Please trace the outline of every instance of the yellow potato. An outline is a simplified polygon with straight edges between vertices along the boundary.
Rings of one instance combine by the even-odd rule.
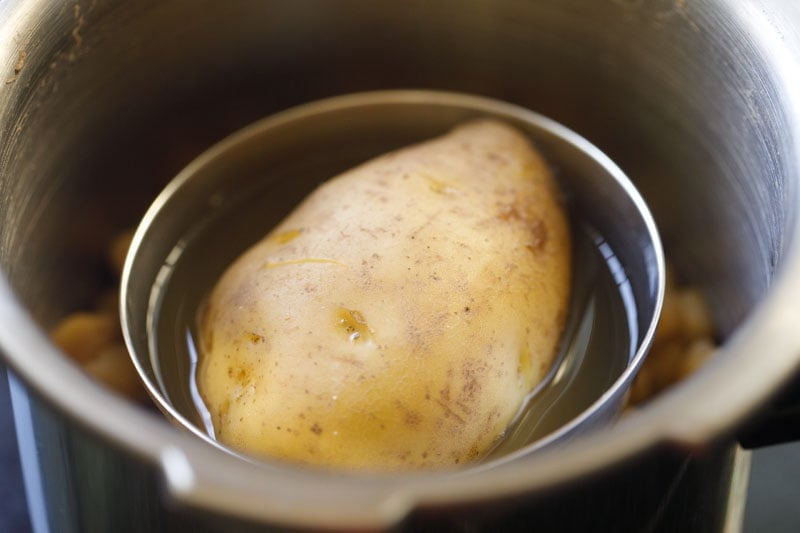
[[[212,293],[201,323],[202,353],[197,380],[220,442],[248,453],[314,465],[365,470],[400,470],[447,467],[476,459],[489,450],[517,414],[527,394],[546,374],[556,353],[567,312],[571,270],[569,227],[554,179],[539,156],[520,133],[494,120],[464,124],[445,136],[377,158],[323,184],[260,242],[245,253],[225,272]]]

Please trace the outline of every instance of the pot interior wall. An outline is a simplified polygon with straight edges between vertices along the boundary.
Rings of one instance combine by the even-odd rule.
[[[470,2],[245,1],[174,0],[162,2],[80,2],[63,7],[34,2],[30,15],[39,21],[16,41],[23,67],[8,81],[0,98],[0,261],[16,292],[45,327],[66,311],[87,305],[98,289],[106,241],[120,229],[134,225],[153,196],[180,168],[206,147],[246,124],[287,106],[335,94],[383,88],[435,88],[483,94],[521,104],[559,120],[599,145],[630,174],[654,209],[668,248],[668,257],[690,281],[706,287],[724,334],[733,330],[764,292],[781,255],[788,219],[788,154],[786,118],[771,66],[740,19],[720,1],[699,3],[561,0],[549,2]]]

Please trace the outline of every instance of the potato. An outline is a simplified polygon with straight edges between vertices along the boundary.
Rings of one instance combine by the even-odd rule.
[[[212,291],[201,321],[201,358],[197,380],[220,442],[247,453],[334,468],[380,471],[451,467],[478,458],[492,447],[517,414],[528,392],[546,375],[557,351],[567,312],[571,273],[569,228],[556,184],[544,161],[520,133],[496,121],[478,121],[461,126],[445,136],[380,157],[324,183],[260,242],[231,264]]]

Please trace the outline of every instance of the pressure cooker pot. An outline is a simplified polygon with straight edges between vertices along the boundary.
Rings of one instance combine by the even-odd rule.
[[[784,398],[800,365],[800,310],[798,204],[800,177],[800,98],[794,90],[800,80],[800,12],[788,2],[759,0],[652,1],[610,0],[382,2],[332,1],[195,1],[129,2],[98,0],[63,3],[9,0],[0,5],[0,349],[8,371],[32,523],[37,531],[119,531],[340,529],[523,530],[716,531],[735,521],[736,486],[743,463],[738,443],[790,438],[792,426],[770,417],[773,400]],[[155,411],[115,394],[89,378],[51,343],[47,332],[68,312],[90,306],[104,282],[103,254],[112,235],[136,224],[155,195],[192,159],[225,136],[261,118],[298,104],[346,93],[391,89],[434,89],[482,95],[520,105],[556,119],[600,147],[631,177],[654,213],[670,261],[681,278],[704,291],[712,311],[721,347],[700,371],[602,429],[512,460],[442,472],[378,475],[323,471],[276,462],[242,460],[176,427]]]

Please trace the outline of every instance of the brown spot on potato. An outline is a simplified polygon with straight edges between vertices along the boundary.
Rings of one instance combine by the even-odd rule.
[[[509,159],[506,155],[492,151],[487,154],[487,159],[493,163],[497,165],[505,165],[509,164]]]
[[[318,436],[322,434],[322,429],[318,423],[314,423],[310,428],[311,432]]]
[[[464,414],[469,415],[471,415],[472,410],[471,409],[468,404],[464,402],[459,400],[454,403],[462,410]]]
[[[463,369],[462,376],[464,383],[462,394],[467,400],[471,401],[479,395],[482,389],[482,386],[480,378],[480,374],[482,374],[482,369],[477,369],[471,365],[467,364]],[[463,408],[468,412],[467,407]]]
[[[530,230],[531,242],[526,245],[527,249],[536,254],[540,253],[546,246],[549,238],[547,225],[541,220],[536,220],[531,225]]]
[[[520,221],[525,220],[525,216],[523,212],[517,207],[516,202],[511,204],[505,204],[499,205],[499,212],[497,218],[503,221]]]
[[[366,320],[360,311],[348,309],[341,307],[336,310],[335,315],[335,322],[337,327],[345,333],[350,341],[354,343],[370,340],[372,336],[372,331],[369,327]]]
[[[445,415],[444,415],[446,419],[452,417],[456,419],[459,423],[464,424],[466,423],[466,420],[451,408],[448,404],[441,400],[437,399],[436,401],[444,411]]]
[[[410,427],[414,428],[418,427],[421,422],[423,418],[421,414],[415,411],[406,411],[404,415],[404,419],[406,424]]]
[[[364,362],[353,357],[348,356],[344,355],[338,356],[340,355],[335,355],[330,358],[333,360],[335,360],[345,364],[360,368],[364,366]]]
[[[227,369],[227,374],[229,378],[237,384],[241,386],[248,384],[250,380],[250,375],[247,369],[243,368],[237,368],[229,366]]]

